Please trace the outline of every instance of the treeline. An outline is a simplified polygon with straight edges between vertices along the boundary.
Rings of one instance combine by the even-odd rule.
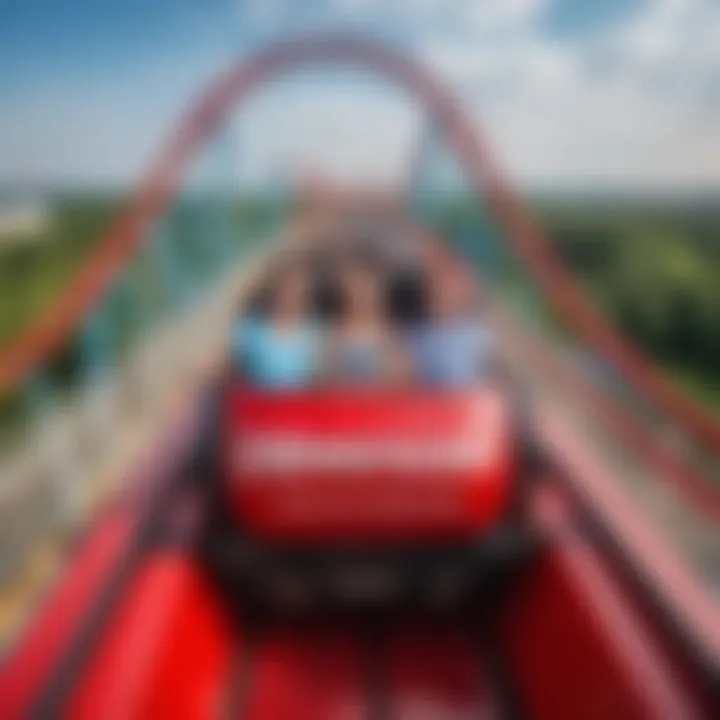
[[[545,199],[532,203],[532,212],[567,268],[609,320],[620,332],[702,397],[720,402],[720,204],[712,200],[668,203],[640,201],[562,201]],[[52,221],[37,242],[0,245],[0,347],[8,342],[39,312],[53,302],[71,274],[101,236],[122,199],[117,197],[77,197],[54,198]],[[475,262],[499,281],[505,290],[522,295],[526,293],[529,277],[513,259],[491,217],[474,203],[461,199],[443,202],[428,210],[425,218],[462,244]],[[218,232],[218,226],[207,213],[180,204],[171,214],[169,227],[182,251],[184,265],[200,275],[209,256],[208,233]],[[267,224],[270,211],[267,200],[247,198],[234,207],[230,228],[240,242],[258,235]],[[532,300],[549,320],[552,316],[538,299]]]
[[[569,271],[612,325],[700,398],[711,403],[720,403],[720,202],[709,200],[666,203],[647,201],[560,201],[548,199],[532,203],[533,215]],[[460,239],[469,237],[483,248],[475,259],[505,287],[526,283],[528,277],[510,254],[486,213],[474,204],[462,203],[443,209],[439,225]]]
[[[64,196],[50,198],[52,218],[36,237],[26,241],[9,238],[0,243],[0,348],[11,342],[30,321],[53,303],[75,271],[103,236],[124,201],[120,195]],[[268,204],[252,199],[239,201],[228,210],[225,219],[207,202],[176,202],[164,218],[165,231],[171,233],[182,266],[197,279],[207,273],[212,261],[212,243],[219,232],[229,232],[238,244],[248,237],[255,237],[267,223],[270,210]],[[127,272],[135,276],[149,275],[142,266],[148,264],[149,258],[137,258]]]
[[[225,252],[243,248],[256,239],[266,235],[270,224],[278,218],[276,203],[252,198],[242,198],[232,201],[196,197],[176,200],[156,228],[170,237],[175,264],[171,287],[166,287],[170,279],[163,276],[150,247],[135,255],[105,301],[104,321],[112,325],[112,353],[121,354],[130,347],[139,332],[171,303],[189,301],[189,293],[198,293],[222,260],[218,256],[222,239],[228,242]],[[98,195],[66,195],[50,197],[51,221],[32,239],[8,238],[0,246],[0,350],[7,348],[29,323],[54,303],[75,271],[96,247],[124,201],[124,196]],[[80,332],[71,335],[65,344],[56,351],[43,368],[44,377],[57,389],[71,388],[77,380],[81,359]],[[29,411],[26,387],[16,387],[0,392],[0,448],[13,440],[12,434],[20,428]]]
[[[546,215],[543,221],[566,267],[585,285],[613,323],[659,361],[679,369],[712,377],[720,377],[720,213],[714,218],[709,215],[702,220],[682,212],[637,215],[631,214],[592,216],[588,214],[583,219],[564,216],[558,213]]]
[[[0,246],[0,347],[7,343],[25,327],[31,319],[52,303],[78,265],[99,239],[103,230],[118,207],[119,199],[111,197],[76,197],[68,196],[54,204],[51,218],[38,236],[27,240],[22,239],[4,238]]]

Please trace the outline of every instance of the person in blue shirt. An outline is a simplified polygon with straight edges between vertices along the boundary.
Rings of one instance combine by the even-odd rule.
[[[408,340],[413,360],[415,377],[423,385],[447,388],[469,386],[482,380],[489,373],[491,358],[491,343],[488,331],[477,311],[477,304],[471,278],[446,267],[432,274],[429,289],[429,319],[420,326],[411,329]]]
[[[333,325],[325,348],[324,379],[329,384],[370,388],[382,385],[403,383],[410,377],[409,367],[404,350],[390,331],[385,314],[383,290],[385,279],[381,266],[369,256],[358,253],[344,259],[336,269],[342,292],[342,312],[338,322]]]
[[[242,317],[234,331],[232,341],[232,355],[235,367],[252,385],[265,388],[288,389],[306,386],[314,381],[318,371],[321,343],[317,329],[309,319],[311,300],[311,287],[306,273],[298,266],[283,267],[272,279],[266,301],[266,307],[262,317]]]

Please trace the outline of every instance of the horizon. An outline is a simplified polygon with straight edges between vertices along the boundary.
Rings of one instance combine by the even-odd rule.
[[[131,187],[142,175],[185,110],[207,84],[232,62],[274,39],[315,30],[337,28],[375,37],[419,59],[456,91],[491,144],[496,159],[523,192],[537,187],[598,192],[708,193],[720,189],[720,105],[716,82],[720,74],[720,6],[709,0],[614,0],[601,4],[585,0],[466,0],[381,3],[375,0],[213,0],[201,6],[158,0],[112,3],[69,0],[60,7],[48,0],[38,0],[31,10],[20,4],[7,11],[0,27],[0,63],[6,71],[0,79],[4,111],[0,117],[0,181],[21,186],[64,183]],[[400,94],[358,73],[320,70],[282,79],[256,96],[233,125],[242,173],[256,180],[313,162],[365,177],[388,178],[401,167],[418,135],[422,119]]]

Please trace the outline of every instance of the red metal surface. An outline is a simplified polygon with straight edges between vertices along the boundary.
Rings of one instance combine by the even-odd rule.
[[[388,716],[400,720],[447,719],[492,717],[493,700],[482,667],[484,649],[475,641],[471,629],[456,626],[441,628],[409,628],[391,632],[388,640],[387,657],[384,661],[387,675]]]
[[[389,717],[401,720],[436,720],[481,717],[488,708],[488,698],[480,665],[480,655],[462,628],[450,627],[439,630],[408,628],[398,631],[365,628],[361,625],[296,630],[280,628],[258,638],[251,671],[253,680],[248,699],[248,717],[252,720],[359,720],[368,716]]]
[[[94,599],[97,588],[111,572],[115,561],[125,548],[132,526],[127,508],[119,508],[100,519],[81,547],[78,555],[45,601],[26,634],[19,639],[17,646],[6,659],[0,671],[0,718],[23,718],[45,679],[46,675],[63,651]]]
[[[0,718],[23,717],[43,690],[50,674],[62,660],[86,618],[93,610],[99,594],[114,574],[131,548],[148,505],[167,481],[173,479],[178,457],[182,457],[182,449],[190,441],[196,398],[187,398],[164,428],[164,433],[147,457],[135,468],[121,498],[114,500],[83,533],[76,550],[26,632],[20,636],[3,661],[0,674]]]
[[[339,620],[324,623],[247,627],[231,622],[194,559],[180,551],[159,551],[147,558],[130,582],[71,694],[64,716],[75,718],[178,718],[247,717],[257,720],[337,720],[366,717],[374,709],[409,720],[484,716],[501,696],[494,676],[485,671],[486,650],[470,623],[422,624],[402,619],[382,627]],[[612,561],[584,538],[568,538],[552,546],[507,597],[498,625],[511,681],[509,690],[530,718],[609,718],[616,720],[668,720],[712,717],[712,704],[686,676],[650,621],[611,570]],[[536,504],[537,521],[544,527],[573,527],[570,502],[550,485]],[[3,695],[3,717],[22,717],[21,705],[10,705]],[[18,678],[8,673],[6,691]]]
[[[545,554],[519,586],[505,610],[504,635],[508,654],[525,712],[537,720],[571,718],[637,720],[711,717],[712,708],[703,697],[684,686],[660,639],[652,633],[647,619],[623,592],[617,580],[608,571],[606,561],[587,541],[580,537],[556,545],[552,551]],[[569,519],[569,506],[560,494],[549,492],[540,497],[537,510],[539,521],[553,524]]]
[[[573,432],[557,413],[545,408],[538,417],[541,436],[549,446],[563,449],[555,454],[558,467],[564,474],[564,481],[588,508],[594,518],[605,523],[614,535],[627,560],[627,564],[650,580],[654,599],[661,602],[678,621],[693,643],[715,667],[720,667],[720,606],[705,581],[689,565],[648,523],[638,516],[637,509],[620,490],[600,464],[593,459]]]
[[[108,720],[112,718],[198,720],[221,716],[225,701],[234,636],[228,620],[199,568],[187,557],[180,554],[160,553],[150,559],[138,572],[94,653],[79,685],[69,701],[65,716],[79,720]]]
[[[262,538],[293,540],[348,540],[409,539],[473,535],[500,520],[511,494],[513,451],[507,407],[499,394],[490,390],[470,394],[420,393],[415,392],[259,394],[240,387],[229,395],[225,422],[228,434],[225,463],[230,502],[245,529]]]
[[[584,407],[592,408],[592,418],[597,420],[617,439],[619,444],[630,450],[649,469],[673,486],[673,490],[681,494],[681,499],[688,500],[705,515],[715,520],[720,520],[720,492],[716,483],[696,470],[678,455],[678,449],[670,446],[639,421],[623,410],[619,402],[597,387],[585,377],[570,363],[559,358],[539,335],[528,328],[519,326],[510,315],[493,305],[489,313],[489,318],[499,337],[506,340],[512,351],[532,358],[536,366],[572,396],[574,402],[581,401]],[[555,446],[563,453],[564,447],[556,442]],[[575,443],[574,439],[568,435],[568,442]]]
[[[252,661],[252,683],[247,700],[247,714],[237,715],[252,720],[357,720],[366,717],[367,693],[363,678],[360,638],[352,629],[315,628],[302,630],[280,629],[268,632],[259,639]]]

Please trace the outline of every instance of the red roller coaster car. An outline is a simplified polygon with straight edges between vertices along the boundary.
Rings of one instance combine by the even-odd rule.
[[[513,413],[504,393],[494,388],[442,391],[381,389],[374,391],[262,392],[233,384],[226,393],[222,415],[219,521],[211,525],[211,559],[228,575],[265,600],[308,601],[321,598],[339,601],[386,600],[397,596],[417,598],[417,590],[434,597],[477,588],[499,556],[520,533],[521,475],[528,469]]]
[[[231,391],[227,407],[224,476],[233,513],[249,535],[270,541],[362,544],[460,538],[482,534],[501,523],[512,496],[514,461],[508,410],[499,394],[489,390],[463,393],[383,392],[364,394],[349,392],[317,394],[262,394],[240,390]]]

